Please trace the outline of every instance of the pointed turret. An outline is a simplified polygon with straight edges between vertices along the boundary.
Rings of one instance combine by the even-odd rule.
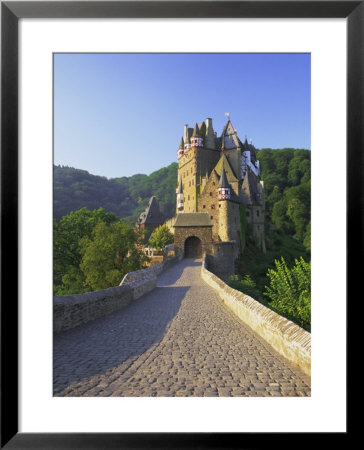
[[[201,135],[201,136],[205,136],[206,134],[206,125],[204,121],[202,121],[199,126],[200,131]]]
[[[229,200],[231,197],[231,189],[227,179],[225,169],[222,170],[218,189],[218,200]]]
[[[191,147],[190,138],[190,132],[188,126],[188,124],[187,123],[184,127],[184,149],[186,153]]]
[[[176,192],[178,194],[183,194],[183,189],[182,180],[181,178]]]
[[[178,160],[183,156],[184,152],[184,141],[182,136],[178,150],[177,155]]]
[[[196,123],[194,128],[193,130],[192,137],[201,137],[201,134],[197,123]]]
[[[200,130],[197,123],[196,123],[192,133],[191,140],[191,147],[202,147],[203,145],[203,139],[201,136]]]
[[[179,212],[183,211],[184,207],[184,197],[183,190],[182,179],[180,179],[179,185],[177,191],[177,208]]]

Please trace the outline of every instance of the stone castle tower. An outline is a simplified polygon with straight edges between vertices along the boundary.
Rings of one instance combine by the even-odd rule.
[[[245,238],[242,234],[242,214],[244,214],[248,232],[261,250],[265,252],[264,237],[264,186],[260,178],[260,167],[255,152],[255,147],[245,139],[242,143],[229,118],[219,138],[214,130],[211,117],[199,124],[195,123],[194,128],[184,127],[184,133],[177,152],[178,164],[178,174],[176,216],[174,226],[176,247],[186,254],[190,249],[189,238],[196,237],[201,241],[201,251],[213,255],[221,254],[229,248],[233,261],[245,246]]]

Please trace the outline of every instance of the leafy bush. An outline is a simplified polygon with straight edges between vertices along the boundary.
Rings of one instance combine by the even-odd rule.
[[[254,298],[255,299],[259,299],[260,295],[259,291],[256,288],[256,284],[254,280],[249,276],[251,275],[245,275],[243,278],[238,275],[233,275],[229,277],[228,285],[231,287],[245,294]]]
[[[311,322],[311,263],[307,263],[302,257],[295,259],[295,264],[290,270],[287,266],[285,259],[281,256],[281,260],[275,260],[276,270],[268,269],[267,276],[271,283],[265,286],[265,290],[264,295],[270,298],[270,306],[279,313],[297,323],[305,329],[310,330]]]
[[[91,211],[86,208],[82,208],[63,217],[60,221],[54,220],[53,245],[53,267],[54,295],[66,295],[75,294],[102,289],[118,285],[127,272],[142,269],[147,259],[138,246],[140,235],[134,228],[133,224],[119,218],[115,215],[107,212],[102,208]]]
[[[166,247],[165,246],[174,242],[174,238],[170,231],[168,227],[164,224],[156,228],[152,234],[149,240],[149,245],[157,250],[162,250]]]

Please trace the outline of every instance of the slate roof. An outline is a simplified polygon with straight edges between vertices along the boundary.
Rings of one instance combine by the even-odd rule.
[[[199,128],[197,123],[196,123],[194,128],[193,130],[192,137],[201,137],[200,129]]]
[[[242,194],[244,198],[244,203],[250,205],[255,205],[261,203],[260,195],[258,191],[257,180],[255,176],[252,172],[248,166],[242,185]]]
[[[181,177],[177,191],[177,194],[182,194],[183,192],[182,178]]]
[[[229,186],[226,176],[226,173],[224,169],[222,169],[222,172],[219,183],[219,188],[230,188],[230,184]]]
[[[173,226],[176,227],[212,227],[212,223],[208,212],[197,212],[195,213],[178,213],[175,222]]]
[[[238,181],[238,179],[233,170],[225,154],[222,154],[219,160],[214,169],[217,173],[220,178],[221,176],[223,168],[226,172],[226,176],[229,183]]]
[[[156,198],[152,196],[145,211],[141,213],[137,221],[137,224],[162,224],[163,222],[162,214],[161,214]]]
[[[202,121],[199,126],[200,131],[202,136],[205,136],[206,134],[206,125],[204,121]]]

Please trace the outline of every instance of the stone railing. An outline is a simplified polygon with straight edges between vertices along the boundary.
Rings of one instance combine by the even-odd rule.
[[[55,296],[53,302],[53,331],[55,334],[75,327],[111,313],[123,308],[133,301],[154,289],[157,283],[157,276],[165,269],[181,259],[180,255],[175,257],[168,259],[155,266],[126,274],[119,286],[98,291],[81,294],[62,296]]]
[[[203,280],[215,290],[226,305],[245,323],[272,346],[277,351],[309,375],[311,374],[311,334],[292,322],[271,310],[252,298],[239,291],[233,289],[226,284],[219,278],[208,270],[208,257],[205,256],[202,263],[201,274]]]

